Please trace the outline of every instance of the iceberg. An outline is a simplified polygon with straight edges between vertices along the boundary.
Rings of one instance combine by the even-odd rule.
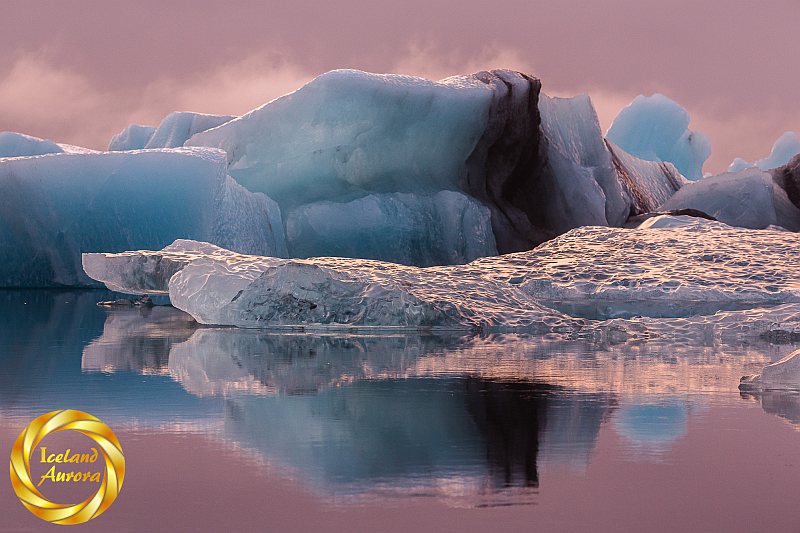
[[[800,349],[792,352],[777,362],[765,366],[759,374],[742,377],[739,388],[746,391],[757,390],[763,391],[778,390],[800,390]]]
[[[270,255],[287,255],[279,208],[266,196],[249,192],[225,174],[225,154],[215,149],[182,148],[172,150],[76,154],[59,153],[35,157],[20,157],[0,160],[0,185],[5,199],[0,205],[0,287],[33,287],[78,286],[94,284],[82,271],[81,252],[164,247],[178,237],[189,237],[217,243],[237,251]]]
[[[736,172],[748,168],[756,167],[762,170],[771,170],[786,165],[792,158],[800,153],[800,139],[795,132],[784,132],[775,142],[771,150],[770,155],[763,159],[750,163],[741,158],[736,158],[728,168],[728,172]]]
[[[0,133],[0,158],[27,156],[32,156],[64,152],[64,148],[52,141],[38,138],[15,132],[4,131]]]
[[[56,143],[50,140],[42,139],[24,134],[13,132],[5,131],[0,133],[0,158],[23,157],[43,155],[58,153],[96,153],[96,151],[89,149],[62,143]]]
[[[402,193],[373,194],[347,202],[315,202],[298,207],[287,214],[286,221],[287,246],[291,257],[308,258],[316,255],[360,258],[379,257],[385,261],[422,266],[466,263],[479,257],[496,255],[497,251],[492,231],[490,210],[479,202],[461,193],[450,191],[441,191],[433,195]]]
[[[193,112],[172,112],[164,118],[157,127],[131,124],[122,131],[113,137],[109,144],[108,151],[127,151],[145,149],[170,148],[182,147],[189,138],[196,134],[218,126],[232,120],[235,116],[206,114]]]
[[[747,230],[704,219],[692,218],[633,230],[603,227],[582,227],[569,232],[530,251],[478,259],[465,265],[421,268],[376,261],[338,258],[285,259],[238,254],[209,244],[181,240],[158,252],[84,253],[83,262],[87,274],[112,289],[133,293],[169,294],[172,304],[192,315],[199,323],[281,329],[380,329],[557,332],[580,336],[613,334],[616,327],[625,335],[685,334],[687,326],[705,336],[710,328],[720,336],[799,330],[800,294],[793,277],[800,240],[795,234],[770,230]]]
[[[656,93],[650,96],[638,95],[627,107],[623,108],[614,120],[606,135],[608,139],[630,154],[649,161],[660,161],[673,163],[679,172],[689,179],[696,180],[703,177],[702,166],[711,153],[710,140],[702,133],[689,130],[690,117],[688,112],[676,102],[661,94]]]
[[[436,82],[408,76],[372,74],[353,70],[340,70],[325,73],[300,89],[222,125],[191,137],[185,145],[219,147],[228,154],[228,173],[249,189],[266,193],[278,202],[284,214],[307,212],[306,206],[344,204],[370,196],[360,205],[395,202],[398,193],[430,196],[445,191],[464,193],[489,208],[496,247],[500,254],[525,250],[574,227],[584,224],[622,225],[631,213],[645,212],[631,191],[647,197],[652,181],[657,181],[653,195],[661,200],[661,189],[674,191],[680,183],[664,175],[663,168],[641,166],[622,177],[606,148],[595,112],[587,96],[559,100],[540,94],[541,82],[526,74],[503,69],[453,77]],[[360,258],[389,259],[382,248],[371,249],[364,244],[356,252]],[[432,214],[430,201],[419,201],[414,218],[434,217],[443,218],[447,213]],[[411,254],[401,262],[419,265],[428,264],[428,256]],[[326,255],[329,247],[307,246],[302,256]],[[382,235],[374,233],[364,241],[379,241]],[[473,242],[471,249],[484,248],[483,242]],[[384,226],[393,223],[390,217],[382,220]],[[638,182],[644,172],[650,181]]]
[[[216,127],[232,120],[235,116],[206,114],[191,112],[173,112],[166,116],[153,133],[144,148],[173,148],[183,146],[186,141],[194,135]]]
[[[131,124],[114,136],[110,142],[108,148],[109,151],[127,151],[144,149],[156,131],[155,127],[136,124]]]
[[[778,226],[794,231],[800,230],[800,210],[790,199],[785,189],[773,179],[773,175],[756,168],[751,168],[734,173],[728,173],[707,177],[682,187],[672,197],[659,207],[659,210],[688,209],[700,210],[720,221],[733,226],[756,229]]]

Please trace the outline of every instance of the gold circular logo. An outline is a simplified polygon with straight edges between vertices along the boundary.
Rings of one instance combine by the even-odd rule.
[[[76,410],[61,410],[47,413],[33,420],[20,434],[13,446],[10,461],[10,477],[15,492],[22,504],[36,516],[48,522],[67,525],[84,523],[102,514],[116,499],[121,489],[125,474],[125,461],[121,445],[112,430],[104,423],[90,414]],[[96,493],[80,503],[74,504],[61,504],[52,502],[46,499],[34,484],[31,478],[31,457],[38,444],[49,434],[66,430],[78,432],[92,439],[99,447],[105,462],[105,468],[100,486]],[[80,457],[74,457],[79,462]]]

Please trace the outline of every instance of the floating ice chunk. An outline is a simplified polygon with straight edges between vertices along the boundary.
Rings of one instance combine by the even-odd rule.
[[[771,175],[758,169],[752,168],[735,173],[728,173],[710,177],[688,184],[683,187],[661,206],[659,210],[683,209],[688,208],[700,210],[729,225],[755,229],[762,229],[772,225],[782,226],[793,231],[800,230],[800,210],[792,204],[784,189],[775,184]]]
[[[122,151],[139,150],[145,148],[155,132],[155,127],[136,124],[131,124],[114,136],[110,142],[108,148],[109,151]]]
[[[0,133],[0,158],[10,157],[31,156],[65,152],[63,148],[53,141],[38,138],[15,132],[4,131]]]
[[[800,349],[789,354],[780,360],[764,367],[760,374],[749,376],[744,376],[741,381],[739,388],[743,390],[772,390],[791,389],[800,390]]]
[[[765,170],[769,170],[777,168],[787,164],[792,158],[800,153],[800,139],[795,132],[785,132],[775,142],[769,156],[763,159],[750,163],[740,158],[736,158],[728,168],[728,172],[734,172],[747,168],[756,167]]]
[[[660,318],[711,315],[694,321],[702,327],[726,329],[735,325],[738,332],[764,332],[779,323],[797,324],[800,293],[794,277],[800,237],[793,233],[737,229],[719,222],[695,218],[678,225],[633,230],[582,226],[530,251],[478,259],[466,265],[420,268],[375,261],[337,258],[290,260],[241,255],[204,243],[181,240],[161,251],[84,255],[87,273],[111,287],[125,292],[168,291],[173,305],[193,315],[200,323],[275,328],[378,328],[558,331],[592,335],[604,329],[574,316],[592,319],[645,316]],[[673,333],[690,322],[651,322],[640,327]],[[763,313],[752,310],[783,304],[794,306]],[[744,314],[736,315],[735,310],[751,310]],[[624,323],[623,331],[634,322]]]
[[[451,191],[442,191],[432,196],[406,193],[374,194],[348,202],[340,203],[324,201],[303,205],[288,213],[286,223],[288,248],[291,257],[333,256],[373,259],[420,266],[443,264],[462,264],[479,257],[497,254],[489,209],[466,195]]]
[[[248,192],[225,173],[225,154],[217,150],[193,148],[157,151],[98,153],[94,154],[52,154],[44,156],[0,160],[0,184],[4,197],[0,210],[0,287],[76,286],[90,284],[81,267],[81,252],[161,247],[182,236],[220,243],[234,250],[274,255],[286,255],[278,207],[265,196]]]
[[[800,236],[783,232],[744,230],[706,219],[692,218],[678,226],[666,224],[660,228],[630,230],[594,227],[577,228],[524,254],[515,254],[505,260],[525,255],[529,269],[518,286],[534,298],[574,316],[597,318],[642,316],[661,317],[684,317],[697,314],[712,314],[717,311],[743,309],[800,301],[800,290],[789,273],[794,271],[793,249],[800,251]],[[486,259],[479,259],[469,266],[489,266]]]
[[[651,96],[639,95],[617,115],[607,133],[607,138],[632,155],[646,160],[672,162],[683,176],[695,180],[703,177],[702,166],[712,151],[709,139],[702,133],[689,130],[690,117],[687,111],[677,103],[663,95],[657,93]]]
[[[452,270],[463,267],[438,267],[420,268],[367,260],[336,258],[292,260],[240,255],[205,243],[178,241],[160,252],[131,252],[119,254],[84,254],[84,264],[90,276],[125,292],[169,292],[172,304],[189,313],[201,323],[234,325],[248,327],[307,328],[384,328],[470,330],[484,328],[546,331],[565,324],[563,315],[538,305],[512,284],[484,276],[484,270]],[[493,274],[502,273],[502,262],[497,269],[488,271]],[[578,323],[571,318],[565,323]]]
[[[699,220],[695,217],[684,215],[673,216],[669,215],[660,215],[647,219],[638,226],[638,229],[672,228],[687,226],[692,226],[703,222]]]
[[[173,148],[183,146],[185,142],[195,134],[214,128],[230,121],[236,117],[227,115],[214,115],[190,112],[173,112],[164,118],[143,148]]]

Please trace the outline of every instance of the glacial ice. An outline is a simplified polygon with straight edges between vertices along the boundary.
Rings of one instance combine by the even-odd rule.
[[[191,314],[199,323],[285,329],[339,329],[382,328],[554,332],[593,336],[611,334],[618,325],[625,335],[683,335],[688,316],[699,330],[712,330],[724,337],[797,329],[800,312],[800,290],[791,275],[800,249],[800,239],[795,234],[769,230],[745,230],[701,218],[674,224],[632,230],[602,227],[581,227],[527,252],[478,259],[466,265],[420,268],[375,261],[334,258],[292,260],[240,255],[205,243],[179,241],[159,252],[96,253],[83,255],[87,274],[115,289],[133,293],[148,291],[168,293],[173,305]]]
[[[164,118],[143,148],[173,148],[183,146],[186,141],[194,135],[224,124],[236,117],[228,115],[217,115],[189,112],[172,112]]]
[[[454,191],[441,191],[433,195],[402,193],[373,194],[347,202],[322,201],[303,205],[289,212],[286,218],[286,237],[290,257],[332,256],[358,258],[380,257],[383,261],[421,266],[465,263],[477,258],[497,254],[489,209],[470,197]]]
[[[173,150],[82,154],[56,154],[0,160],[0,187],[3,191],[3,200],[0,204],[0,287],[80,286],[93,283],[81,269],[81,252],[165,246],[178,237],[190,237],[213,242],[243,252],[286,256],[285,245],[278,207],[263,195],[250,193],[225,174],[225,154],[215,149],[182,148]]]
[[[588,96],[580,96],[572,98],[552,98],[542,95],[539,102],[542,123],[541,127],[547,142],[548,161],[555,178],[552,186],[555,190],[546,205],[547,216],[552,218],[554,229],[559,233],[584,225],[607,225],[620,226],[629,217],[630,205],[626,201],[608,149],[604,143],[596,114]]]
[[[374,74],[344,70],[325,73],[300,89],[214,129],[194,135],[186,145],[220,147],[228,153],[229,173],[250,190],[265,192],[279,203],[284,214],[323,202],[343,204],[369,196],[402,193],[430,195],[443,191],[461,191],[489,207],[497,250],[502,253],[524,250],[580,224],[622,224],[630,214],[649,211],[665,199],[663,190],[674,192],[681,182],[664,167],[638,165],[636,170],[625,174],[625,163],[637,165],[631,155],[613,160],[604,143],[596,114],[587,96],[555,100],[540,94],[540,81],[522,73],[500,70],[453,77],[437,82],[407,76]],[[362,258],[388,259],[382,249],[369,250],[361,245],[358,254]],[[328,247],[307,247],[301,255],[325,255]],[[415,218],[430,217],[429,203],[421,202]],[[427,256],[403,258],[405,263],[427,264]],[[378,241],[382,235],[372,234],[367,241]],[[478,241],[471,248],[484,246]]]
[[[704,178],[686,185],[676,192],[672,197],[659,207],[659,210],[682,209],[689,208],[699,210],[729,225],[755,229],[762,229],[772,225],[780,226],[793,231],[800,231],[800,211],[792,202],[783,188],[775,183],[771,174],[752,167],[735,173],[728,173]]]
[[[214,129],[197,134],[187,141],[186,146],[212,146],[224,149],[228,153],[229,174],[251,190],[264,192],[279,203],[282,209],[317,201],[351,198],[354,191],[423,193],[456,188],[466,160],[482,133],[491,102],[491,87],[477,79],[461,76],[437,82],[408,76],[371,74],[353,70],[335,70],[322,75],[301,88]]]
[[[64,152],[63,148],[53,141],[42,139],[19,133],[6,131],[0,132],[0,158],[27,156],[32,156]]]
[[[671,162],[683,176],[693,180],[700,179],[703,175],[702,166],[711,153],[711,141],[702,133],[689,130],[690,117],[687,111],[678,104],[664,95],[657,93],[651,96],[639,95],[617,115],[607,133],[607,138],[630,154],[645,160]]]
[[[800,139],[795,132],[785,132],[775,142],[771,150],[770,155],[763,159],[750,163],[741,158],[736,158],[728,168],[728,172],[736,172],[748,168],[756,167],[762,170],[771,170],[787,164],[792,158],[800,153]]]
[[[144,149],[156,131],[156,127],[136,124],[130,124],[123,130],[114,136],[110,142],[108,148],[109,151],[127,151]]]

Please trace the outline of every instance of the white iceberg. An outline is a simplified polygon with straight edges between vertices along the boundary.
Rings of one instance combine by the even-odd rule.
[[[689,130],[690,117],[688,112],[678,104],[664,95],[656,93],[650,96],[638,95],[627,107],[623,108],[614,120],[606,135],[608,139],[632,155],[650,161],[661,161],[673,163],[680,173],[691,180],[700,179],[703,175],[702,166],[711,153],[711,144],[708,138],[702,133]]]
[[[800,390],[800,350],[796,350],[786,356],[780,360],[764,367],[760,374],[743,377],[740,384],[740,389],[745,390],[760,390],[764,391],[775,390]]]
[[[173,150],[82,154],[56,154],[0,160],[0,184],[4,197],[0,210],[0,287],[76,286],[90,284],[81,267],[81,252],[163,247],[178,237],[189,237],[214,242],[238,251],[271,255],[286,255],[279,208],[264,195],[250,193],[225,174],[225,154],[215,149],[182,148]]]
[[[775,142],[772,148],[769,156],[751,163],[741,158],[736,158],[728,168],[728,172],[736,172],[748,168],[756,167],[762,170],[769,170],[777,168],[787,164],[792,158],[800,153],[800,139],[795,132],[784,132]]]
[[[747,228],[762,229],[771,226],[780,226],[793,231],[800,231],[800,211],[792,202],[783,188],[776,183],[771,174],[752,167],[735,173],[728,173],[704,178],[686,185],[676,192],[672,197],[659,207],[659,210],[694,209],[701,211],[729,225]]]

